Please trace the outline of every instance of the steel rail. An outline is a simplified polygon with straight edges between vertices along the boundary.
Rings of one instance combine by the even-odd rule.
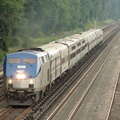
[[[63,100],[51,114],[47,119],[48,120],[52,120],[58,112],[63,106],[67,101],[72,94],[77,88],[80,84],[81,82],[82,81],[83,81],[88,74],[89,72],[94,66],[99,59],[101,57],[105,50],[104,50],[94,62],[91,66],[81,78],[77,83],[68,94]],[[94,78],[89,85],[86,89],[87,90],[83,93],[82,97],[78,100],[80,100],[80,104],[83,100],[83,99],[87,93],[87,92],[91,86],[94,81],[93,82]],[[72,117],[71,115],[68,119],[71,117]],[[100,71],[102,68],[101,66],[101,68]],[[77,102],[77,104],[76,107],[78,104]],[[72,116],[72,113],[71,114]]]
[[[118,72],[118,76],[117,81],[115,85],[115,88],[112,96],[113,96],[111,100],[111,104],[110,104],[107,116],[105,120],[109,120],[110,115],[112,106],[113,106],[113,104],[116,92],[118,81],[119,83],[120,76],[120,72]]]
[[[3,119],[7,114],[13,110],[13,109],[14,108],[10,107],[8,108],[1,113],[0,115],[0,119]]]
[[[18,116],[15,120],[20,120],[28,113],[32,110],[33,106],[34,105],[31,106],[24,111],[23,113]]]
[[[14,120],[18,120],[22,119],[23,116],[28,113],[32,110],[32,107],[31,107],[27,109],[17,118]],[[2,70],[1,69],[1,71],[2,71]]]
[[[45,108],[42,108],[42,110],[39,114],[38,112],[38,117],[36,116],[37,117],[33,117],[34,112],[32,112],[32,117],[37,120],[38,120],[43,113],[47,110],[48,107],[49,109],[49,107],[54,101],[55,100],[51,101],[51,103]],[[111,41],[112,39],[117,33],[118,32],[116,32],[115,31],[114,35],[109,36],[111,37]],[[107,46],[108,43],[107,42],[103,43],[107,45],[104,45],[104,47]],[[28,117],[24,117],[24,120],[28,119],[26,118]],[[58,97],[57,95],[55,99],[59,98]],[[41,106],[37,107],[40,108],[41,108]],[[67,88],[67,87],[68,86],[64,87]],[[98,54],[97,52],[97,54],[96,57]],[[94,56],[93,54],[92,56]],[[118,29],[118,31],[119,31],[119,30]],[[102,48],[101,49],[102,51]]]
[[[83,101],[90,89],[97,78],[101,71],[105,65],[107,61],[110,57],[111,54],[116,46],[115,44],[109,53],[105,60],[101,66],[92,80],[85,90],[84,92],[77,102],[74,107],[71,111],[67,119],[65,120],[72,120],[73,116],[74,117],[78,110]]]

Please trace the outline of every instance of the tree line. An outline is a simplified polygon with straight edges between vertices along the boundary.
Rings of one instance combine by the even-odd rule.
[[[119,4],[120,6],[120,0],[33,0],[1,0],[0,3],[0,51],[7,51],[9,46],[14,46],[21,45],[25,48],[28,43],[29,45],[30,38],[37,38],[50,35],[54,33],[59,33],[64,31],[68,31],[80,28],[84,29],[85,25],[88,21],[92,21],[96,20],[97,21],[101,21],[101,22],[107,19],[111,19],[116,20],[120,18],[120,9]]]

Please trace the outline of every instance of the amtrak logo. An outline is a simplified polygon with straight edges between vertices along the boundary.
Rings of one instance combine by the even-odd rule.
[[[17,68],[26,68],[26,66],[17,66]]]

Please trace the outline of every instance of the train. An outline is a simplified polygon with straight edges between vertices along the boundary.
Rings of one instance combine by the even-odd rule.
[[[57,40],[44,45],[39,46],[35,48],[25,49],[20,50],[16,52],[6,55],[4,61],[3,65],[4,71],[4,88],[5,98],[9,105],[31,105],[36,102],[38,101],[45,95],[46,91],[50,90],[52,86],[56,83],[56,80],[63,77],[77,65],[86,55],[91,53],[91,51],[92,51],[103,42],[103,33],[101,29],[92,29],[87,31],[76,34],[60,39]]]

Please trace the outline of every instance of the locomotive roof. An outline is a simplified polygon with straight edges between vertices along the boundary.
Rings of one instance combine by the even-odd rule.
[[[28,55],[26,54],[30,55],[39,56],[43,56],[47,54],[46,52],[37,51],[33,50],[22,50],[24,51],[19,50],[19,51],[9,54],[8,55],[8,56],[12,56],[16,55],[20,57],[19,53],[20,54],[25,54]]]
[[[59,43],[66,44],[70,46],[74,44],[76,44],[74,43],[78,41],[79,42],[84,39],[84,38],[80,36],[79,38],[76,34],[76,36],[72,36],[69,38],[61,39],[55,42]]]
[[[58,52],[67,48],[67,46],[59,43],[51,42],[51,43],[41,46],[38,47],[44,50],[48,53],[53,54],[58,53]]]

